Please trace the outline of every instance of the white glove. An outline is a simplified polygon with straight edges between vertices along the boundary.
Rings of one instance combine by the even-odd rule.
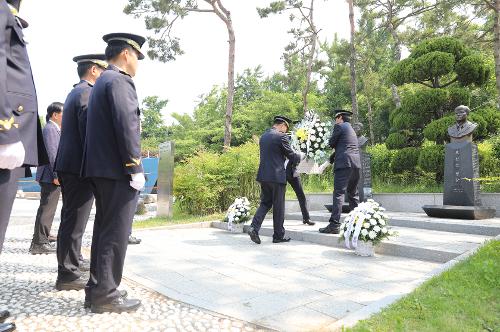
[[[10,144],[0,145],[0,169],[13,169],[22,166],[25,158],[25,150],[23,145],[21,141],[14,143]]]
[[[322,174],[326,168],[331,164],[329,163],[331,162],[327,161],[325,162],[321,165],[319,167],[320,174]]]
[[[144,173],[137,173],[135,174],[131,174],[131,178],[130,185],[131,187],[139,191],[144,188],[145,182],[146,182],[145,178]]]
[[[306,154],[303,152],[299,152],[300,156],[300,159],[301,161],[305,159],[306,158]]]

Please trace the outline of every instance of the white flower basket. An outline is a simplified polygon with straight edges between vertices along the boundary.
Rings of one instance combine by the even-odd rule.
[[[368,257],[373,257],[375,254],[375,247],[371,241],[366,241],[368,242],[362,241],[358,241],[357,246],[355,250],[355,254],[359,256]]]
[[[228,223],[228,231],[229,231],[233,233],[243,233],[244,231],[244,223],[237,223],[239,224],[233,223]]]

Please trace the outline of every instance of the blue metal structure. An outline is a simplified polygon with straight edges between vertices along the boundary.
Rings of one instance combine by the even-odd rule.
[[[142,158],[143,167],[145,172],[146,182],[144,190],[141,192],[147,194],[156,193],[156,185],[158,177],[158,158]],[[18,184],[18,188],[23,190],[25,192],[40,192],[40,188],[39,183],[35,181],[36,175],[36,167],[31,168],[33,176],[19,179]]]

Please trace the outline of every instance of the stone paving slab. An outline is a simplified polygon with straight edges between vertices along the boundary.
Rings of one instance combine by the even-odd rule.
[[[235,331],[264,331],[268,329],[234,318],[171,299],[160,293],[125,277],[120,288],[128,291],[130,297],[140,298],[142,302],[140,309],[133,313],[111,314],[94,314],[83,308],[84,291],[71,291],[57,292],[54,287],[57,271],[57,261],[55,255],[30,255],[28,251],[32,235],[35,215],[38,201],[16,200],[12,217],[6,236],[4,250],[0,256],[0,308],[8,308],[13,316],[6,321],[15,321],[18,331],[120,331]],[[86,233],[83,244],[89,246],[90,234]],[[57,229],[60,219],[56,217],[53,227]],[[93,215],[86,230],[91,231]],[[169,277],[176,277],[175,271]],[[150,273],[155,270],[152,264]],[[176,279],[182,281],[185,277]]]
[[[433,218],[428,216],[424,213],[413,213],[388,211],[386,212],[390,219],[391,225],[396,226],[423,229],[481,235],[495,236],[500,234],[500,218],[495,218],[480,220],[470,220],[443,218]],[[331,214],[324,209],[323,211],[310,211],[311,219],[317,222],[328,222]],[[300,212],[286,213],[285,218],[291,220],[302,220],[302,216]],[[342,214],[342,220],[345,218],[346,214]]]
[[[383,254],[400,256],[437,262],[444,263],[458,256],[464,252],[473,249],[477,247],[486,240],[493,236],[485,235],[469,234],[448,232],[425,229],[391,226],[399,234],[388,240],[384,241],[376,248],[376,252]],[[328,246],[343,247],[343,242],[339,242],[339,235],[333,234],[322,234],[318,231],[320,227],[324,227],[328,224],[322,221],[318,222],[313,226],[304,225],[301,220],[285,220],[285,224],[286,234],[294,239],[302,241],[306,241]],[[265,219],[259,234],[266,236],[271,236],[273,232],[272,219]],[[221,223],[215,227],[225,227]]]
[[[353,252],[347,249],[327,247],[311,243],[297,241],[283,244],[272,244],[269,238],[264,238],[261,245],[253,244],[246,234],[235,234],[217,229],[146,230],[136,232],[143,240],[140,246],[130,247],[127,255],[126,276],[169,297],[239,319],[282,331],[293,331],[316,330],[332,324],[343,317],[372,303],[405,291],[418,279],[424,276],[440,264],[399,257],[381,255],[371,258],[355,256]]]

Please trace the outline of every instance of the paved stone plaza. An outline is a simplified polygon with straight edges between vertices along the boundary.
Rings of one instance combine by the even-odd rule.
[[[496,233],[500,226],[500,219],[480,222],[473,229],[477,234],[460,233],[462,229],[450,221],[442,220],[421,230],[409,226],[418,224],[420,216],[392,214],[401,236],[385,244],[375,258],[359,257],[338,243],[338,236],[317,233],[317,228],[325,226],[324,213],[311,212],[318,223],[312,227],[302,225],[298,215],[288,214],[285,227],[294,240],[290,243],[272,244],[271,238],[265,235],[271,233],[271,222],[267,219],[261,232],[263,243],[257,246],[244,234],[233,234],[221,229],[209,227],[211,223],[134,231],[143,240],[140,245],[129,246],[125,267],[125,281],[123,286],[131,295],[143,299],[144,304],[138,312],[131,314],[114,314],[94,315],[82,308],[83,292],[56,292],[53,287],[55,281],[56,261],[55,256],[32,256],[27,253],[38,201],[17,199],[15,203],[13,221],[8,233],[5,252],[0,258],[0,288],[9,290],[0,294],[0,307],[8,304],[15,316],[20,331],[64,330],[100,330],[133,331],[176,330],[180,331],[203,330],[251,331],[266,328],[283,331],[308,331],[336,329],[343,324],[362,318],[412,290],[420,283],[442,269],[443,263],[477,247]],[[89,245],[90,236],[87,232],[84,245]],[[444,231],[451,226],[457,233]],[[212,223],[216,227],[224,224]]]
[[[71,291],[57,292],[54,287],[57,270],[57,261],[55,255],[32,255],[28,253],[38,201],[16,199],[13,215],[7,234],[4,250],[0,256],[0,308],[9,308],[19,331],[173,331],[256,331],[262,329],[252,324],[212,312],[168,298],[163,295],[127,279],[122,284],[121,288],[126,289],[130,296],[142,299],[143,306],[135,313],[109,314],[94,314],[83,308],[84,291]],[[87,232],[84,245],[89,245],[90,236]],[[59,221],[57,216],[53,227],[57,228]],[[129,246],[131,253],[135,247]],[[92,230],[90,224],[86,230]],[[58,216],[61,204],[59,201]]]

